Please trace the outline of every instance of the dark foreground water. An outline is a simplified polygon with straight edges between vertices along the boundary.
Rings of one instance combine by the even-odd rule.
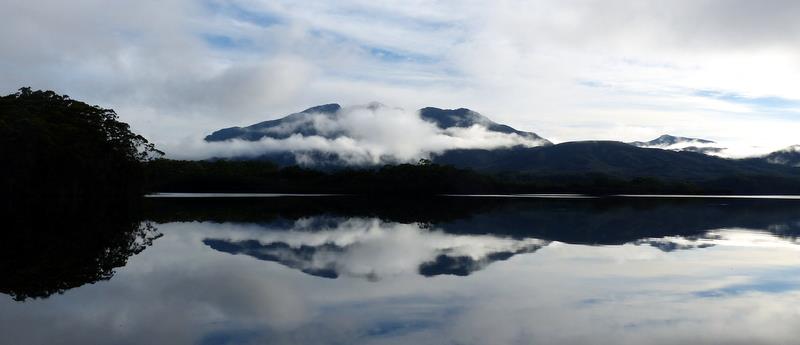
[[[800,200],[674,199],[571,199],[439,198],[428,200],[383,200],[340,197],[273,197],[265,198],[149,198],[142,219],[110,239],[57,237],[56,245],[43,238],[14,238],[21,243],[3,256],[0,304],[0,344],[669,344],[792,344],[800,337]]]

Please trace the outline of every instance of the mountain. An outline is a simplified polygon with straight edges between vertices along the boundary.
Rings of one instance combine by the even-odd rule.
[[[665,134],[653,140],[646,142],[640,142],[640,141],[629,143],[632,145],[642,147],[667,147],[672,146],[678,144],[683,144],[687,143],[694,144],[713,144],[716,142],[709,140],[695,138],[681,137]]]
[[[787,165],[795,167],[800,167],[800,145],[795,145],[784,149],[770,153],[762,158],[770,163],[774,164]]]
[[[478,113],[465,108],[449,109],[426,107],[418,111],[419,119],[432,123],[442,131],[434,134],[446,139],[473,140],[467,135],[456,138],[447,136],[471,132],[459,130],[478,125],[490,133],[510,135],[517,140],[505,145],[479,146],[450,146],[443,149],[430,151],[422,157],[407,156],[405,160],[394,159],[388,154],[371,161],[348,161],[345,153],[333,150],[314,150],[296,151],[276,145],[272,150],[257,156],[237,157],[241,159],[256,159],[269,160],[283,166],[301,164],[320,169],[336,169],[346,166],[370,166],[395,163],[414,162],[421,158],[429,158],[434,163],[469,169],[484,173],[509,173],[513,175],[548,178],[559,176],[565,178],[598,174],[626,179],[641,177],[651,177],[667,181],[702,182],[725,179],[724,186],[741,185],[741,190],[758,189],[767,179],[775,192],[784,186],[800,183],[800,170],[794,167],[777,164],[799,165],[800,147],[780,151],[764,158],[740,159],[726,159],[713,155],[723,149],[710,140],[664,135],[649,142],[579,141],[554,144],[534,133],[522,131],[497,123]],[[375,103],[363,107],[343,108],[337,104],[328,104],[315,107],[274,120],[266,121],[245,127],[231,127],[214,132],[205,139],[210,142],[237,139],[255,141],[266,137],[282,139],[295,135],[322,137],[328,139],[347,137],[345,141],[362,149],[359,135],[378,127],[379,121],[407,113],[391,113],[395,109]],[[419,135],[397,136],[395,132],[422,128],[418,126],[396,129],[390,138],[383,138],[383,131],[373,135],[367,145],[380,139],[403,147],[416,144],[408,140],[420,140]],[[352,111],[373,111],[367,116],[352,118]],[[359,123],[359,132],[340,123]],[[518,144],[523,137],[526,144]]]
[[[451,150],[435,156],[432,160],[436,163],[445,164],[487,172],[513,172],[552,176],[559,175],[584,175],[588,173],[599,173],[622,177],[654,177],[675,180],[700,180],[737,175],[799,176],[796,169],[768,163],[758,159],[733,160],[692,152],[664,150],[638,147],[621,142],[609,141],[579,141],[532,148],[518,147],[506,149],[486,150]]]
[[[509,126],[497,123],[482,115],[481,114],[465,108],[453,109],[443,109],[432,107],[427,107],[419,110],[421,118],[426,121],[436,124],[440,129],[444,129],[456,127],[463,128],[479,125],[485,127],[490,131],[498,132],[508,134],[516,134],[529,139],[540,141],[543,146],[552,145],[550,141],[541,137],[535,133],[522,131],[517,130]]]
[[[338,104],[327,104],[317,106],[274,120],[265,121],[245,127],[232,127],[218,130],[205,137],[206,142],[216,142],[237,139],[249,141],[256,141],[266,137],[277,139],[284,139],[296,134],[304,136],[319,136],[331,139],[343,136],[348,136],[349,133],[324,131],[318,129],[313,117],[322,115],[335,122],[339,117],[339,113],[343,108]],[[452,128],[465,128],[477,125],[485,127],[488,131],[509,134],[516,134],[520,136],[537,142],[541,145],[553,145],[549,141],[532,132],[519,131],[507,125],[499,124],[476,112],[465,108],[453,109],[443,109],[431,107],[427,107],[418,111],[422,120],[433,123],[439,128],[444,130]],[[365,107],[373,111],[385,106],[379,103],[371,103]]]
[[[205,137],[205,141],[210,142],[216,142],[237,139],[249,141],[256,141],[266,137],[278,139],[284,139],[296,133],[305,136],[309,136],[320,135],[311,120],[311,116],[315,114],[320,114],[326,116],[334,116],[342,107],[338,104],[326,104],[309,108],[300,112],[291,114],[280,119],[265,121],[245,127],[231,127],[218,130]]]
[[[682,137],[669,135],[667,134],[647,142],[637,141],[628,143],[634,146],[645,148],[657,148],[665,150],[682,151],[686,151],[707,154],[717,154],[726,149],[719,146],[716,142],[709,140],[696,138]]]
[[[368,279],[372,281],[380,280],[386,276],[398,273],[394,264],[391,271],[379,264],[369,269],[369,273],[359,272],[361,267],[352,267],[352,260],[348,260],[354,250],[361,250],[375,245],[373,241],[363,241],[358,234],[353,234],[351,240],[355,243],[347,245],[339,245],[334,242],[301,244],[280,242],[263,243],[256,239],[237,240],[205,238],[202,242],[212,249],[225,253],[236,255],[247,255],[259,260],[274,262],[310,275],[324,278],[335,279],[343,275]],[[497,248],[478,257],[454,253],[453,248],[438,249],[430,258],[419,252],[411,255],[404,251],[399,257],[391,257],[392,253],[383,251],[392,262],[401,261],[405,263],[406,270],[428,277],[443,275],[467,276],[486,267],[494,262],[506,260],[516,255],[533,253],[550,243],[544,241],[521,239],[513,242],[505,248]],[[297,236],[295,242],[303,241],[302,236]],[[423,242],[426,233],[422,233]],[[327,220],[332,223],[337,220]]]

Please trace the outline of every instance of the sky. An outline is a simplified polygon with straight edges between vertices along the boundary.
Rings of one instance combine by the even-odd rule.
[[[375,101],[409,110],[429,106],[473,109],[500,123],[536,133],[556,143],[575,140],[649,140],[666,133],[714,140],[737,149],[740,155],[765,152],[800,143],[800,30],[800,2],[775,0],[676,0],[672,1],[570,0],[509,1],[388,1],[342,0],[337,1],[231,0],[114,1],[6,0],[0,15],[0,92],[8,94],[23,86],[51,90],[117,111],[123,121],[167,151],[224,127],[248,125],[327,103],[358,105]]]

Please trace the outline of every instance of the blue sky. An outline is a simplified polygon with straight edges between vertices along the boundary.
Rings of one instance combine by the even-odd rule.
[[[216,128],[260,122],[323,103],[362,104],[375,101],[412,110],[426,106],[466,107],[520,129],[533,131],[556,142],[587,139],[648,140],[665,133],[713,139],[746,153],[769,150],[798,143],[796,133],[800,128],[800,50],[796,43],[800,5],[793,1],[698,0],[656,1],[434,1],[283,1],[232,0],[116,1],[83,0],[68,4],[53,0],[28,1],[12,0],[0,15],[0,86],[7,94],[22,86],[53,90],[114,109],[137,130],[161,145],[207,134]]]

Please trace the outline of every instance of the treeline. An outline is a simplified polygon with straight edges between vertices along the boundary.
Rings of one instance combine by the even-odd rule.
[[[389,165],[372,169],[346,169],[331,171],[315,170],[296,166],[280,167],[268,161],[247,161],[225,160],[201,161],[182,161],[159,159],[146,163],[147,187],[152,192],[253,192],[276,193],[298,193],[377,194],[411,194],[486,193],[497,191],[501,186],[495,179],[467,170],[457,169],[453,167],[433,164],[411,164]]]
[[[598,173],[547,176],[514,173],[496,174],[483,174],[469,170],[422,161],[418,164],[387,165],[382,167],[323,171],[295,166],[281,167],[268,161],[211,160],[207,161],[184,161],[158,159],[146,163],[146,185],[149,192],[230,192],[293,193],[324,193],[377,195],[381,194],[404,195],[548,193],[576,193],[601,195],[620,194],[727,194],[746,191],[736,187],[741,184],[751,191],[759,186],[741,181],[764,181],[759,177],[733,177],[725,181],[668,181],[651,177],[624,178]],[[783,181],[776,189],[787,191],[799,190],[800,181]]]

